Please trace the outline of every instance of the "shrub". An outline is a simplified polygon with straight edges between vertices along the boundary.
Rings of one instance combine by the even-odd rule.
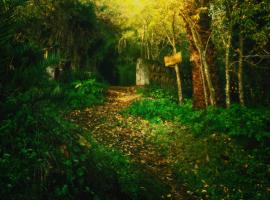
[[[128,157],[122,155],[122,153],[102,146],[93,140],[90,133],[86,133],[78,127],[66,121],[57,113],[57,109],[46,102],[40,102],[33,105],[26,102],[20,106],[15,114],[11,115],[0,123],[0,141],[1,146],[0,151],[0,194],[3,199],[79,199],[86,198],[116,199],[121,197],[126,199],[157,198],[167,190],[168,188],[155,179],[142,173],[140,168],[130,161]],[[12,100],[15,105],[19,101],[15,98]],[[149,195],[147,191],[153,190]]]
[[[64,157],[61,153],[60,146],[64,144],[70,145],[76,136],[74,133],[74,127],[61,119],[52,107],[47,104],[37,104],[33,105],[29,104],[22,104],[14,116],[10,116],[5,120],[0,123],[1,152],[0,165],[1,177],[1,196],[7,199],[27,199],[27,197],[37,197],[41,194],[45,195],[44,191],[49,189],[51,187],[53,188],[54,181],[47,179],[54,173],[57,171],[61,171],[61,165],[64,165]],[[55,186],[57,189],[59,182]],[[25,188],[27,186],[27,191]]]
[[[73,97],[69,94],[77,94],[82,93],[81,98],[93,98],[81,106],[84,106],[99,102],[103,96],[103,87],[93,79],[74,84],[64,84],[49,79],[45,72],[46,66],[51,63],[47,60],[34,67],[30,66],[12,71],[9,75],[9,81],[5,86],[4,91],[1,95],[0,108],[0,173],[0,194],[3,199],[65,199],[84,198],[81,196],[93,197],[98,196],[94,190],[93,184],[89,184],[87,173],[92,170],[92,173],[98,173],[96,168],[91,169],[87,168],[86,158],[91,163],[91,157],[88,150],[79,144],[79,135],[83,133],[83,130],[68,122],[60,114],[60,109],[59,105],[62,105],[61,109],[66,109],[68,105],[65,100],[69,103],[78,96]],[[116,180],[112,178],[111,183]]]
[[[174,102],[177,102],[178,98],[177,99],[177,94],[175,88],[171,87],[162,87],[158,85],[151,85],[146,87],[138,88],[137,92],[142,94],[146,97],[148,97],[158,99],[166,99],[170,100]]]
[[[82,81],[77,81],[71,84],[71,88],[67,88],[67,91],[65,91],[65,95],[67,96],[67,104],[74,108],[90,106],[94,104],[102,103],[104,99],[105,90],[105,86],[99,83],[93,78],[90,79]]]
[[[170,100],[166,99],[154,100],[148,99],[147,99],[140,101],[136,101],[126,110],[122,113],[128,113],[136,116],[140,116],[146,119],[151,120],[157,118],[159,118],[165,120],[173,120],[176,115],[175,116],[176,112],[177,105],[173,103]],[[168,104],[172,104],[169,107]]]
[[[251,108],[241,107],[238,105],[234,105],[229,109],[210,107],[205,110],[193,110],[191,101],[187,100],[183,105],[179,106],[166,95],[161,92],[161,90],[157,90],[156,92],[151,92],[150,95],[156,98],[150,99],[145,99],[137,101],[131,104],[123,113],[139,116],[149,120],[157,118],[164,120],[174,120],[185,125],[188,125],[197,136],[215,132],[222,132],[231,136],[244,137],[258,140],[259,141],[270,137],[270,110],[267,108]]]

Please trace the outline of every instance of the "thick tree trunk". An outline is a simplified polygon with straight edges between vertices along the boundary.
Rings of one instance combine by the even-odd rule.
[[[193,88],[193,97],[195,101],[200,100],[200,103],[194,101],[194,108],[201,108],[204,102],[204,107],[207,107],[209,103],[214,106],[219,105],[223,105],[223,99],[221,91],[221,87],[220,81],[218,77],[218,69],[215,65],[215,49],[211,39],[211,19],[209,15],[209,0],[205,0],[203,1],[199,1],[187,3],[186,8],[180,12],[180,14],[186,23],[187,27],[187,33],[191,48],[191,52],[190,53],[193,66]],[[204,96],[204,100],[202,100],[203,94]],[[198,59],[201,61],[194,61]],[[202,74],[199,76],[199,72]]]
[[[195,22],[191,20],[191,16],[197,12],[195,11],[187,14],[185,13],[180,13],[186,22],[187,26],[187,31],[189,35],[190,45],[196,48],[191,48],[191,56],[196,57],[199,53],[200,64],[197,62],[192,62],[193,64],[198,64],[199,66],[193,66],[193,79],[193,83],[194,81],[193,88],[194,86],[193,92],[197,91],[196,93],[193,93],[194,100],[201,99],[202,95],[201,94],[204,94],[204,102],[205,106],[204,107],[208,106],[208,98],[212,106],[217,104],[216,90],[212,79],[217,77],[216,71],[213,64],[214,58],[213,60],[214,55],[213,50],[214,52],[213,46],[211,43],[210,37],[211,33],[209,23],[210,23],[210,19],[206,12],[200,16],[200,20]],[[194,107],[199,108],[203,107],[202,102],[198,103],[195,102]],[[199,78],[198,73],[199,72],[201,73],[201,78],[198,80],[194,80]],[[213,48],[208,48],[209,45]],[[197,89],[201,90],[199,93]],[[198,81],[201,81],[199,85]],[[219,85],[215,83],[215,86]],[[195,96],[200,95],[200,97]],[[200,69],[199,71],[196,70]],[[202,87],[198,86],[201,85]]]
[[[204,72],[199,53],[193,42],[192,35],[188,28],[188,35],[190,46],[190,60],[192,64],[192,75],[193,95],[193,107],[197,109],[202,109],[207,107],[208,105],[208,96],[205,83]]]
[[[238,92],[240,104],[241,106],[245,106],[244,94],[243,77],[243,50],[244,40],[242,34],[240,34],[239,39],[239,59],[238,76]]]

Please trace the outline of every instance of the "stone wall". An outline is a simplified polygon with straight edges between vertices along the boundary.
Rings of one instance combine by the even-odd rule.
[[[163,66],[156,64],[150,64],[146,62],[142,59],[138,59],[137,63],[136,72],[136,85],[142,86],[144,85],[155,84],[159,84],[163,86],[174,86],[176,83],[175,73],[173,68],[171,68]]]
[[[155,83],[166,86],[174,86],[176,83],[175,73],[173,68],[169,68],[164,66],[162,66],[155,64],[150,64],[152,65],[148,65],[149,69],[150,79],[150,83]]]

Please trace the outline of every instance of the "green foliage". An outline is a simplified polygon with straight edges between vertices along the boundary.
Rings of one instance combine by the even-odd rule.
[[[167,99],[172,101],[177,102],[177,95],[176,88],[170,87],[162,87],[158,85],[151,85],[151,86],[139,88],[137,89],[137,93],[142,94],[146,97],[157,99]]]
[[[90,138],[87,138],[89,149],[83,148],[79,143],[79,136],[83,131],[64,120],[55,112],[55,108],[51,107],[47,104],[39,104],[34,107],[30,105],[25,105],[18,110],[15,116],[1,122],[0,127],[1,148],[0,167],[1,173],[0,177],[1,187],[0,193],[3,199],[37,199],[35,198],[50,199],[66,198],[79,199],[88,196],[88,198],[98,195],[103,198],[115,198],[120,196],[134,199],[138,199],[138,195],[141,195],[140,189],[144,184],[145,179],[127,158],[120,153],[115,151],[111,152],[106,148],[99,145]]]
[[[49,79],[46,73],[46,68],[59,62],[59,59],[54,57],[30,66],[22,65],[18,68],[8,71],[8,76],[0,80],[3,85],[0,102],[0,139],[1,143],[0,154],[0,180],[1,186],[0,195],[5,199],[45,199],[78,198],[82,195],[86,195],[90,197],[96,195],[91,184],[88,184],[87,176],[83,176],[88,169],[85,168],[86,163],[82,160],[72,162],[70,156],[83,158],[88,155],[88,151],[83,148],[79,143],[79,136],[83,131],[79,128],[68,122],[59,113],[60,98],[61,100],[62,110],[69,105],[76,106],[84,106],[80,105],[68,104],[78,97],[71,94],[79,94],[81,98],[89,98],[85,106],[99,102],[103,99],[103,87],[93,79],[87,79],[76,84],[57,82]],[[67,150],[63,152],[64,146]]]
[[[270,113],[268,108],[261,108],[257,109],[247,108],[240,107],[239,105],[234,105],[229,109],[224,109],[210,108],[205,112],[207,112],[204,118],[205,127],[210,126],[213,131],[219,131],[228,132],[229,135],[234,136],[241,136],[245,137],[254,138],[258,140],[261,140],[270,136],[269,121],[270,117]]]
[[[133,35],[123,34],[120,47],[128,47],[117,64],[121,83],[130,84],[134,79],[134,62],[141,52],[146,57],[154,59],[169,52],[164,29],[160,29],[161,19],[165,20],[167,28],[171,29],[170,16],[172,12],[167,13],[151,5],[137,8],[134,16],[139,20],[129,18],[127,25],[125,19],[131,17],[125,8],[120,18],[114,13],[115,18],[105,12],[96,12],[93,1],[66,0],[54,1],[14,0],[0,1],[0,114],[0,196],[4,199],[131,199],[158,199],[167,187],[151,176],[144,177],[142,170],[120,152],[100,145],[91,138],[91,133],[86,133],[78,127],[66,121],[60,113],[71,108],[80,108],[103,102],[104,98],[105,86],[98,81],[88,72],[77,70],[81,68],[99,68],[100,63],[109,64],[103,61],[110,56],[113,58],[119,32],[133,33]],[[193,111],[190,100],[180,107],[176,103],[176,95],[161,89],[151,89],[142,92],[149,98],[133,103],[126,112],[137,116],[141,116],[161,125],[164,120],[172,120],[189,126],[195,134],[204,137],[204,141],[179,137],[167,137],[166,129],[160,129],[150,138],[154,144],[161,146],[162,153],[167,154],[170,146],[175,140],[177,149],[187,148],[188,155],[180,151],[179,155],[190,162],[182,162],[181,157],[175,163],[176,178],[192,187],[193,193],[202,198],[222,199],[225,195],[227,199],[267,199],[268,194],[265,189],[269,183],[267,173],[270,165],[262,160],[268,160],[269,148],[246,150],[228,142],[230,138],[212,134],[214,132],[224,132],[231,136],[237,136],[245,139],[251,138],[251,145],[259,145],[253,140],[262,141],[269,137],[270,113],[268,108],[255,109],[243,108],[235,105],[228,109],[209,108],[205,111]],[[255,1],[246,1],[236,6],[234,24],[240,24],[246,40],[253,43],[250,48],[253,54],[267,52],[269,25],[269,5],[264,1],[254,4]],[[77,69],[63,72],[58,80],[49,80],[45,71],[47,67],[58,67],[61,59],[70,61],[70,68]],[[44,48],[49,50],[49,58],[43,61]],[[188,50],[187,41],[180,45]],[[144,12],[144,7],[156,12]],[[183,37],[177,34],[177,44]],[[181,26],[177,27],[178,33],[182,33]],[[122,24],[122,30],[114,24]],[[119,5],[124,5],[122,1],[117,1]],[[185,50],[183,58],[188,58]],[[205,161],[209,155],[211,162]],[[58,52],[53,58],[52,52]],[[116,1],[110,1],[112,6]],[[111,62],[117,62],[114,57]],[[131,43],[126,39],[131,38]],[[96,13],[100,14],[97,18]]]
[[[194,134],[199,135],[215,132],[223,132],[231,136],[241,136],[255,139],[259,141],[269,137],[270,135],[269,125],[270,113],[268,108],[244,108],[237,105],[234,105],[229,109],[218,108],[210,107],[206,110],[197,111],[193,110],[191,101],[186,101],[184,105],[179,106],[168,98],[160,98],[167,95],[163,93],[159,89],[155,92],[151,92],[150,95],[160,99],[146,99],[132,103],[131,106],[123,113],[128,113],[136,116],[140,116],[146,119],[151,120],[158,118],[164,120],[174,120],[186,125],[190,126]]]
[[[154,196],[159,197],[167,188],[154,178],[146,176],[142,173],[140,168],[133,163],[120,152],[102,146],[93,140],[90,133],[86,133],[78,127],[66,121],[55,111],[59,110],[46,101],[32,103],[29,99],[36,96],[39,93],[34,89],[21,95],[8,98],[8,102],[4,104],[16,109],[16,113],[10,113],[9,117],[1,121],[0,126],[0,139],[1,143],[0,156],[0,183],[1,188],[0,193],[4,199],[64,199],[68,198],[75,199],[100,197],[102,199],[115,199],[121,197],[128,199],[134,199],[149,198]],[[152,193],[145,192],[153,190]]]
[[[264,200],[268,199],[269,193],[267,190],[269,185],[269,181],[267,177],[269,173],[269,164],[267,160],[269,153],[269,148],[262,147],[249,150],[244,149],[238,145],[228,136],[221,134],[215,134],[204,136],[199,140],[186,133],[181,133],[175,140],[175,148],[177,149],[174,168],[176,179],[181,183],[185,185],[189,188],[188,193],[203,199],[249,199]]]
[[[5,199],[73,199],[90,198],[113,199],[121,198],[130,199],[150,198],[154,196],[159,197],[167,188],[154,178],[143,174],[140,168],[119,152],[100,145],[92,139],[90,133],[86,133],[78,127],[66,121],[59,113],[61,103],[61,109],[66,109],[72,107],[80,107],[92,105],[102,101],[105,90],[102,84],[86,75],[80,75],[69,76],[69,82],[56,82],[48,79],[44,71],[45,65],[41,64],[35,68],[33,67],[14,72],[11,89],[20,82],[24,83],[15,92],[11,93],[1,102],[0,140],[1,145],[0,152],[0,195]],[[29,74],[32,78],[29,82]],[[75,81],[78,77],[80,80]],[[48,64],[53,62],[45,62]],[[152,191],[149,195],[148,191]]]
[[[175,108],[177,108],[177,106],[176,104],[168,106],[168,104],[172,104],[172,102],[166,99],[156,100],[151,100],[147,99],[142,101],[137,101],[133,103],[132,104],[128,109],[126,112],[132,115],[136,116],[140,116],[146,119],[150,120],[159,118],[165,120],[173,120],[175,116]]]
[[[18,9],[19,17],[21,17],[24,21],[23,33],[27,36],[27,38],[40,44],[49,49],[53,48],[58,50],[61,54],[63,58],[71,60],[74,65],[78,68],[82,65],[85,66],[86,57],[88,56],[88,52],[91,48],[95,41],[93,36],[97,30],[96,26],[97,22],[96,16],[94,10],[93,2],[85,2],[83,3],[77,0],[66,0],[52,1],[42,0],[39,2],[29,0],[25,6]]]
[[[145,199],[158,198],[168,190],[167,186],[160,183],[156,178],[146,174],[142,172],[142,169],[136,164],[131,161],[129,157],[125,156],[120,152],[113,149],[109,150],[109,149],[99,144],[92,140],[89,159],[91,159],[91,163],[90,166],[94,168],[97,174],[92,174],[92,176],[94,187],[104,197],[108,196],[118,190],[119,194],[124,195],[120,198],[131,199]]]
[[[16,105],[21,101],[14,97],[8,100],[11,101],[15,104],[16,110],[16,114],[14,113],[0,123],[1,141],[1,157],[0,161],[1,177],[1,195],[7,199],[15,199],[13,198],[27,199],[27,197],[39,197],[42,193],[45,195],[51,195],[50,193],[46,194],[41,189],[49,190],[49,187],[56,188],[60,185],[54,185],[54,180],[49,178],[58,170],[61,170],[64,160],[63,156],[60,151],[60,145],[65,144],[70,145],[70,142],[75,140],[76,135],[74,131],[74,127],[61,119],[55,111],[55,109],[46,103],[37,103],[33,105],[25,98],[26,102],[20,106]],[[26,96],[30,97],[30,92]],[[28,189],[25,190],[26,185]]]
[[[239,59],[239,54],[234,52],[239,50],[239,38],[240,36],[244,38],[244,70],[243,74],[244,80],[244,87],[246,104],[254,106],[261,105],[269,105],[269,93],[266,86],[269,85],[269,59],[269,49],[270,45],[269,35],[270,27],[268,22],[270,18],[270,3],[266,1],[244,0],[246,1],[234,0],[215,0],[210,7],[210,14],[212,17],[212,38],[219,55],[222,56],[217,56],[216,67],[217,65],[222,73],[220,77],[225,82],[225,57],[225,51],[230,51],[229,60],[230,64],[231,80],[232,85],[237,84],[238,79],[235,77],[234,73],[238,71],[237,66],[233,67],[233,63],[238,63]],[[228,39],[231,39],[232,47],[226,46],[229,44]],[[231,96],[235,95],[238,91],[231,91]],[[231,98],[235,103],[237,99]],[[222,85],[225,89],[225,84]]]
[[[92,78],[87,80],[81,81],[77,81],[73,83],[68,87],[64,88],[63,92],[64,94],[62,95],[66,96],[66,100],[67,104],[68,105],[72,108],[76,108],[90,106],[94,104],[102,103],[104,100],[105,88],[103,84],[98,83],[95,79]],[[61,92],[61,89],[57,87],[56,92],[59,96],[59,89]],[[62,101],[63,103],[63,98]]]
[[[134,102],[131,106],[122,112],[141,117],[150,121],[150,134],[147,135],[147,142],[156,145],[162,155],[166,155],[172,159],[169,167],[172,167],[173,176],[179,183],[187,188],[187,193],[199,199],[258,199],[266,200],[269,196],[269,153],[270,151],[268,143],[269,135],[269,109],[265,108],[243,108],[238,105],[234,105],[229,109],[216,108],[210,107],[206,110],[197,111],[192,109],[192,101],[186,101],[184,105],[180,106],[166,98],[159,99],[163,94],[146,92],[147,95],[152,94],[158,94],[156,98],[150,97]],[[169,127],[170,122],[165,122],[165,120],[173,121],[174,125]],[[193,134],[189,133],[191,129]]]
[[[104,59],[115,43],[115,37],[111,32],[107,35],[109,25],[101,22],[102,30],[96,25],[97,21],[92,3],[81,3],[77,0],[61,1],[0,1],[0,47],[1,53],[0,62],[1,66],[0,73],[0,191],[1,199],[117,199],[121,198],[132,199],[158,198],[167,188],[154,178],[149,176],[145,177],[140,168],[119,152],[100,145],[91,138],[91,133],[86,132],[63,118],[65,111],[74,108],[80,108],[103,102],[106,87],[94,78],[93,74],[86,70],[78,70],[90,63],[100,62]],[[48,67],[54,69],[60,66],[66,58],[76,70],[63,69],[58,80],[52,80],[46,72]],[[45,61],[43,58],[44,48],[49,49],[49,56]],[[89,61],[91,56],[96,56],[93,61]]]

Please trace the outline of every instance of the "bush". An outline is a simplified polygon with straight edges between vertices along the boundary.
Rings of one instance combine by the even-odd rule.
[[[222,132],[231,136],[244,137],[258,140],[259,141],[270,137],[270,110],[267,108],[251,108],[241,107],[238,105],[234,105],[228,109],[210,107],[205,110],[192,110],[192,102],[188,100],[181,106],[177,105],[166,93],[162,93],[162,90],[156,90],[155,92],[147,93],[154,97],[153,99],[145,99],[137,101],[131,104],[123,113],[139,116],[149,120],[153,120],[158,118],[164,120],[174,120],[185,125],[187,125],[192,129],[193,133],[199,136],[200,135],[216,132]]]
[[[178,101],[178,99],[176,91],[177,91],[176,88],[170,87],[162,87],[158,85],[149,85],[151,86],[143,87],[138,89],[137,92],[144,95],[146,97],[158,99],[167,99],[171,101],[176,102]]]
[[[59,81],[51,81],[54,83],[50,90],[48,98],[58,105],[62,109],[70,108],[69,109],[81,108],[104,102],[107,85],[97,81],[95,77],[92,73],[82,70],[76,70],[74,71],[64,71],[61,75]]]
[[[88,169],[85,158],[91,161],[88,150],[79,144],[79,135],[83,133],[81,129],[63,119],[59,111],[64,108],[67,109],[67,105],[78,106],[87,106],[99,102],[103,99],[103,87],[93,79],[90,79],[72,84],[66,84],[47,79],[45,68],[52,63],[47,60],[35,66],[24,67],[9,72],[9,78],[3,89],[4,93],[1,94],[0,109],[0,173],[0,194],[3,199],[65,199],[84,198],[81,196],[93,197],[98,196],[94,190],[93,184],[89,184],[87,173],[93,169],[93,173],[97,173],[97,168]],[[73,103],[74,99],[79,98],[73,94],[80,95],[81,101],[87,98],[88,101],[82,105]],[[58,105],[62,105],[61,109]]]
[[[97,82],[95,79],[92,78],[87,80],[81,81],[77,81],[71,84],[70,87],[66,87],[65,96],[67,97],[66,100],[68,105],[72,108],[84,107],[89,106],[100,103],[104,102],[105,86]]]
[[[157,118],[159,118],[165,120],[173,120],[175,116],[175,113],[177,105],[166,99],[154,100],[147,99],[142,101],[137,101],[133,103],[132,104],[124,113],[126,113],[131,114],[136,116],[140,116],[146,119],[151,120]],[[172,104],[173,105],[168,106],[168,104]]]
[[[238,105],[234,105],[228,109],[210,107],[204,111],[193,111],[194,114],[189,114],[195,117],[191,120],[185,120],[191,125],[193,125],[193,130],[195,134],[200,135],[205,132],[209,133],[218,132],[222,132],[228,134],[229,136],[244,137],[258,140],[259,141],[270,137],[270,131],[269,127],[270,119],[270,113],[269,109],[265,108],[249,108],[241,107]],[[181,122],[181,120],[184,116],[178,120]]]
[[[47,104],[38,104],[34,105],[28,104],[23,104],[17,111],[15,115],[9,117],[0,123],[1,153],[0,164],[1,178],[1,196],[7,199],[27,199],[27,197],[37,197],[41,194],[45,195],[45,190],[49,190],[50,187],[56,188],[60,185],[58,181],[54,187],[54,181],[47,179],[54,173],[62,170],[65,158],[61,153],[60,146],[64,144],[69,145],[75,140],[74,127],[61,119],[52,107]],[[27,186],[27,191],[24,187]]]

